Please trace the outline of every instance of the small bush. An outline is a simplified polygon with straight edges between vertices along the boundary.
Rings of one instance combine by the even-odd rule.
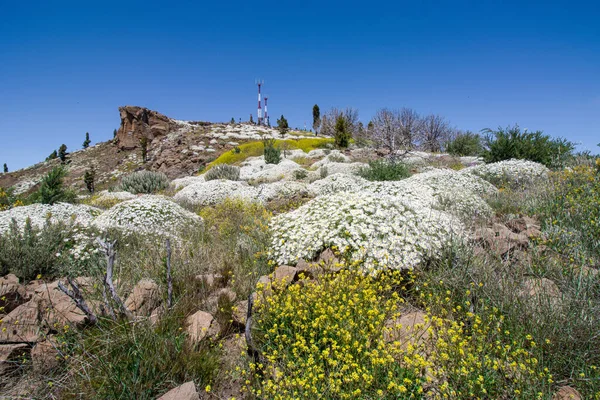
[[[275,139],[266,139],[263,141],[264,151],[264,156],[266,164],[278,164],[281,159],[281,150],[275,147]]]
[[[304,179],[308,176],[308,172],[306,170],[302,169],[294,171],[294,173],[295,179],[300,180]]]
[[[69,238],[68,229],[62,224],[53,224],[48,222],[41,230],[32,226],[28,219],[22,232],[14,219],[9,231],[0,235],[0,275],[5,275],[12,272],[21,279],[27,281],[35,279],[38,274],[47,277],[52,277],[57,273],[61,260],[61,253],[67,249]]]
[[[219,179],[223,179],[235,181],[238,181],[240,177],[240,168],[238,167],[226,164],[219,164],[210,169],[204,176],[205,180],[207,181]]]
[[[359,175],[364,178],[371,181],[392,181],[404,179],[410,176],[410,172],[406,165],[395,161],[379,160],[369,162],[369,167],[362,168],[359,172]]]
[[[151,171],[138,171],[124,177],[121,182],[120,186],[120,190],[129,192],[135,194],[152,194],[165,189],[169,186],[169,180],[165,174]]]
[[[483,151],[483,147],[481,137],[477,134],[469,132],[465,132],[457,135],[454,139],[449,141],[446,145],[446,152],[452,155],[459,156],[478,156]]]
[[[340,154],[330,154],[328,157],[329,161],[334,162],[341,163],[345,162],[345,157]]]
[[[44,204],[49,204],[51,205],[60,202],[74,202],[76,198],[76,194],[71,190],[64,189],[64,179],[67,174],[67,170],[62,165],[53,168],[48,174],[43,177],[39,190],[34,198],[36,200]]]
[[[327,177],[328,175],[328,170],[326,166],[322,166],[319,171],[320,178],[323,179]]]
[[[540,131],[532,132],[522,132],[518,126],[505,128],[499,128],[497,131],[487,130],[488,135],[486,139],[487,148],[483,153],[485,161],[489,163],[512,159],[524,159],[540,163],[550,168],[562,167],[567,160],[571,158],[574,148],[573,143],[561,138],[554,139]]]
[[[350,143],[351,136],[352,136],[348,120],[344,116],[340,115],[337,119],[335,124],[334,137],[336,146],[342,148],[346,148]]]

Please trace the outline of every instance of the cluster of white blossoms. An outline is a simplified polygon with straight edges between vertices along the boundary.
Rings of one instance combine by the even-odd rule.
[[[308,197],[313,195],[306,183],[294,181],[280,181],[272,183],[262,184],[257,187],[258,195],[257,200],[264,203],[279,198],[290,198],[299,196],[302,197]]]
[[[283,159],[277,164],[270,164],[266,163],[263,156],[250,158],[241,164],[240,173],[240,180],[258,180],[268,182],[278,181],[282,179],[290,179],[294,176],[294,172],[301,169],[300,165],[290,159]]]
[[[302,259],[312,260],[324,248],[335,246],[353,261],[360,261],[366,271],[372,272],[382,268],[404,269],[413,267],[423,260],[426,256],[437,252],[456,235],[462,236],[464,228],[459,220],[449,214],[436,210],[414,201],[410,201],[397,197],[371,194],[367,192],[359,193],[342,192],[317,197],[298,209],[275,217],[271,224],[273,236],[271,257],[279,264],[293,264]]]
[[[548,178],[549,169],[543,165],[535,162],[524,160],[513,160],[502,161],[494,163],[479,165],[463,169],[459,172],[463,174],[473,174],[479,176],[488,181],[496,185],[501,185],[505,184],[521,186],[545,180]]]
[[[359,162],[349,163],[332,162],[327,164],[320,167],[318,171],[320,173],[324,169],[326,170],[328,175],[337,174],[343,174],[358,175],[362,168],[367,168],[368,164],[363,163]]]
[[[250,201],[257,199],[259,194],[257,189],[244,182],[220,179],[197,183],[187,186],[174,195],[174,199],[179,203],[197,206],[205,206],[214,205],[222,202],[228,198]]]
[[[323,179],[318,180],[310,184],[310,191],[319,196],[329,194],[340,192],[357,192],[368,186],[369,182],[361,177],[347,174],[342,174],[338,173],[338,174],[329,175]]]
[[[176,189],[179,189],[196,183],[200,183],[205,182],[204,174],[199,176],[192,176],[175,179],[169,184]]]
[[[184,209],[180,206],[172,201],[162,196],[150,195],[143,195],[135,199],[126,201],[118,204],[103,213],[94,220],[93,225],[102,232],[114,228],[121,230],[127,234],[133,233],[154,234],[165,236],[176,236],[181,229],[187,226],[195,224],[200,224],[202,221],[201,217]]]
[[[0,212],[0,234],[4,233],[10,230],[11,221],[14,219],[21,230],[25,225],[28,218],[32,227],[41,228],[45,225],[48,220],[52,223],[60,222],[71,225],[79,225],[83,227],[88,227],[97,215],[103,211],[86,205],[77,205],[65,203],[58,203],[53,205],[41,204],[35,204],[19,207]]]

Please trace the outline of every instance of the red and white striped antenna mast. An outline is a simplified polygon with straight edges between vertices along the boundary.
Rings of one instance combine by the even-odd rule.
[[[264,80],[256,79],[256,83],[258,87],[258,100],[257,119],[258,125],[262,125],[262,119],[261,100],[261,87],[264,83]]]
[[[269,125],[268,113],[267,108],[268,95],[266,94],[265,93],[264,100],[264,121],[265,125]]]

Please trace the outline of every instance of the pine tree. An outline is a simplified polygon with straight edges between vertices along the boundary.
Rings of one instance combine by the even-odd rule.
[[[277,129],[278,129],[281,136],[284,137],[285,135],[289,130],[289,126],[288,122],[282,114],[280,118],[280,119],[277,120]]]
[[[57,154],[61,161],[62,162],[64,163],[66,159],[67,150],[67,146],[64,144],[62,144],[59,148]]]
[[[141,152],[142,160],[145,163],[147,160],[147,150],[148,140],[145,136],[140,139]]]
[[[117,129],[114,129],[113,132],[113,138],[116,138],[117,134]]]
[[[4,163],[3,168],[4,173],[8,173],[9,171],[6,163]]]
[[[52,204],[65,200],[65,191],[63,185],[65,175],[66,176],[67,172],[64,166],[60,165],[53,168],[48,174],[43,177],[39,190],[40,200],[43,204]]]
[[[348,147],[351,135],[346,118],[341,115],[338,116],[336,121],[334,135],[335,143],[338,147],[343,148]]]
[[[318,105],[316,103],[313,107],[313,128],[315,132],[316,135],[318,135],[319,130],[321,123],[320,113],[320,109]]]
[[[57,152],[55,149],[46,159],[46,161],[48,161],[58,158]]]
[[[86,149],[88,148],[91,142],[90,139],[89,134],[90,133],[86,132],[85,141],[83,143],[83,148]]]
[[[235,120],[232,116],[230,123],[230,124],[234,125],[235,124]]]
[[[250,114],[250,118],[249,122],[252,124],[254,124],[253,118],[252,114]]]
[[[85,172],[84,177],[84,182],[89,192],[93,194],[95,190],[95,170],[93,166],[92,166]]]

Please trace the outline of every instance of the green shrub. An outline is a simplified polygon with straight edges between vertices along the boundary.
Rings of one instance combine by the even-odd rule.
[[[12,272],[21,279],[27,281],[35,279],[38,274],[47,277],[55,276],[61,264],[60,254],[67,249],[70,233],[64,224],[53,224],[48,221],[42,229],[34,228],[27,219],[24,229],[20,230],[15,220],[13,220],[9,231],[0,235],[0,275],[5,275]]]
[[[138,171],[124,177],[121,182],[120,186],[120,190],[126,191],[135,194],[151,194],[166,189],[169,185],[169,181],[166,175],[162,173],[147,171]]]
[[[300,180],[304,179],[308,176],[308,172],[304,169],[299,169],[301,170],[296,170],[294,173],[295,179]]]
[[[481,137],[477,134],[471,132],[467,132],[458,134],[454,139],[449,141],[446,145],[446,152],[452,155],[459,156],[478,156],[483,151],[483,147]]]
[[[74,191],[64,188],[64,179],[67,174],[67,169],[61,165],[55,167],[46,175],[42,179],[40,187],[37,193],[34,197],[34,200],[38,201],[44,204],[54,204],[58,202],[74,202],[76,198],[76,194]]]
[[[369,167],[362,168],[359,172],[359,175],[364,178],[371,181],[391,181],[404,179],[410,176],[410,172],[406,165],[397,161],[385,160],[377,160],[369,162]]]
[[[240,176],[240,168],[238,167],[226,164],[218,164],[209,170],[204,176],[205,180],[207,181],[219,179],[223,179],[235,181],[239,180]]]
[[[487,130],[486,145],[487,149],[483,153],[485,161],[489,163],[512,159],[524,159],[540,163],[550,167],[562,167],[567,160],[571,157],[574,149],[574,144],[565,139],[559,138],[554,139],[540,131],[532,132],[522,132],[518,126],[513,127],[499,128],[497,131]]]
[[[281,150],[275,147],[275,139],[263,139],[264,152],[265,162],[268,164],[278,164],[281,159]]]
[[[334,136],[336,146],[341,148],[345,148],[349,145],[351,137],[351,131],[348,120],[343,116],[341,115],[337,117],[335,125]]]

